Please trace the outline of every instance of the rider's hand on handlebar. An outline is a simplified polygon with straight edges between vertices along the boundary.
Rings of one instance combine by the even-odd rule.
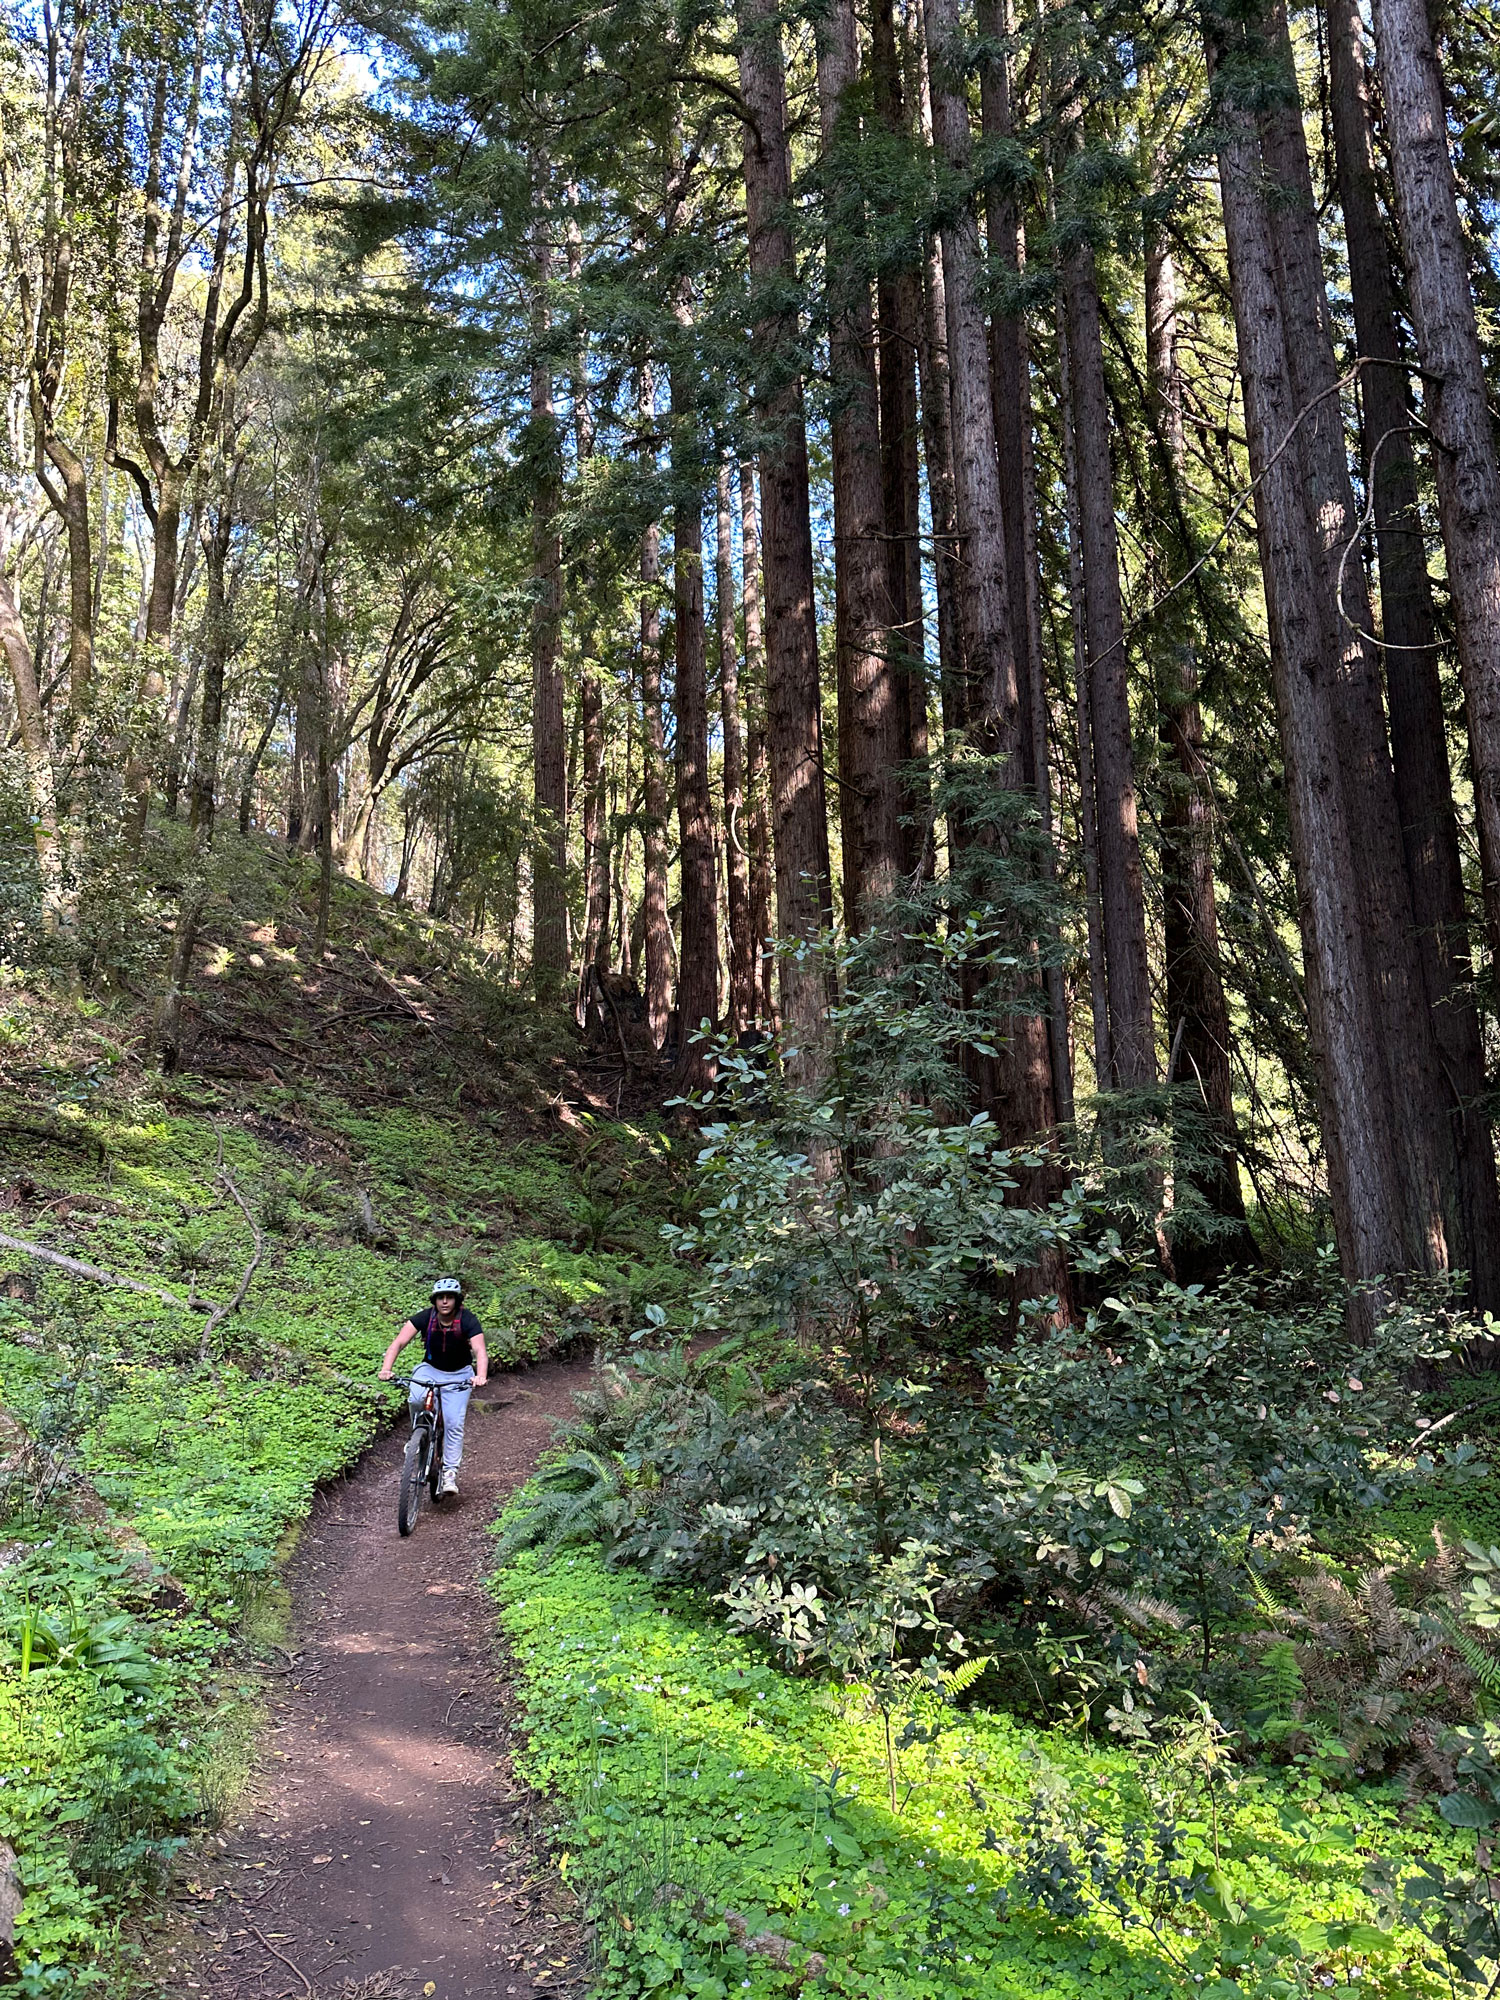
[[[379,1379],[387,1381],[392,1379],[393,1371],[392,1367],[388,1364],[382,1366],[379,1372]]]

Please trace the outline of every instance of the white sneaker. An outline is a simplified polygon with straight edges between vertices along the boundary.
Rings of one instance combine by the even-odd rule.
[[[445,1468],[442,1473],[437,1498],[456,1497],[458,1492],[457,1472],[455,1468]]]

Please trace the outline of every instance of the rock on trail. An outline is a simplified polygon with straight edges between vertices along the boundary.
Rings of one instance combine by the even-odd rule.
[[[192,1895],[198,1936],[190,1970],[180,1952],[167,1990],[227,2000],[481,2000],[585,1992],[588,1983],[580,1923],[528,1846],[528,1796],[511,1781],[503,1727],[504,1689],[492,1647],[495,1611],[480,1581],[494,1554],[485,1530],[503,1496],[527,1477],[589,1371],[585,1363],[554,1363],[493,1380],[471,1405],[459,1501],[424,1507],[412,1537],[397,1537],[396,1494],[405,1428],[379,1440],[351,1475],[319,1497],[290,1566],[295,1660],[276,1698],[251,1794],[223,1853],[204,1857]]]

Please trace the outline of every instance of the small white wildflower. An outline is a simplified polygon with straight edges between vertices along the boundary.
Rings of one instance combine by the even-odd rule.
[[[846,1901],[838,1906],[838,1913],[845,1918],[851,1914],[851,1906]]]

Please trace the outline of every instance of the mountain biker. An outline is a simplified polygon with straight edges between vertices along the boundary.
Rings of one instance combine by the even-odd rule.
[[[412,1373],[409,1403],[413,1413],[421,1406],[427,1387],[437,1385],[443,1392],[443,1469],[437,1498],[457,1495],[457,1472],[461,1462],[466,1414],[471,1390],[487,1383],[488,1363],[483,1331],[477,1316],[462,1304],[462,1281],[444,1275],[431,1288],[431,1307],[408,1317],[386,1351],[379,1373],[381,1380],[390,1380],[397,1355],[414,1339],[423,1341],[424,1359]]]

